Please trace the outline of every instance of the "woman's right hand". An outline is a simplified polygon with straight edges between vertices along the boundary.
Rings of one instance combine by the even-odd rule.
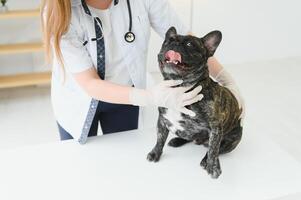
[[[134,105],[142,106],[153,105],[166,108],[173,109],[188,115],[192,117],[196,115],[194,112],[186,108],[185,106],[190,105],[201,100],[203,97],[203,95],[198,93],[200,93],[202,89],[201,85],[197,87],[191,91],[186,93],[191,87],[174,87],[180,85],[183,81],[181,80],[165,80],[149,89],[145,90],[138,89],[134,88],[130,91],[130,102]]]

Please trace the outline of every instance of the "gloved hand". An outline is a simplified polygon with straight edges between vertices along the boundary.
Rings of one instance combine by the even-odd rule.
[[[184,93],[192,87],[173,87],[179,85],[184,81],[180,80],[167,80],[160,83],[151,88],[146,90],[134,88],[131,89],[129,97],[131,104],[139,106],[147,106],[151,105],[156,106],[163,107],[176,110],[192,117],[196,115],[194,112],[184,107],[190,105],[202,99],[203,95],[197,93],[201,93],[202,87],[200,86],[187,93]]]
[[[242,120],[241,121],[243,122],[245,115],[245,103],[243,97],[242,97],[234,79],[232,77],[225,69],[223,69],[215,76],[217,77],[213,77],[218,83],[227,88],[231,91],[236,98],[238,102],[240,108],[242,108],[242,112],[241,116],[240,116]]]

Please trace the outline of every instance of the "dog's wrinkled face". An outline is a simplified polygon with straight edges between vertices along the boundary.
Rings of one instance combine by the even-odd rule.
[[[221,41],[222,37],[221,32],[217,31],[211,32],[202,38],[198,38],[193,36],[189,36],[177,35],[177,31],[173,26],[167,31],[165,39],[158,57],[161,72],[165,79],[175,79],[180,78],[185,79],[193,77],[200,76],[202,72],[208,70],[206,63],[209,57],[213,56],[217,48]]]

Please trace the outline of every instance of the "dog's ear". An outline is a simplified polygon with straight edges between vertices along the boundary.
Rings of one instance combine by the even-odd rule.
[[[213,31],[209,33],[202,38],[202,40],[208,52],[208,57],[209,57],[213,56],[222,39],[222,33],[219,31]]]
[[[174,27],[170,27],[168,31],[166,33],[166,38],[168,38],[175,37],[177,34],[176,28]]]

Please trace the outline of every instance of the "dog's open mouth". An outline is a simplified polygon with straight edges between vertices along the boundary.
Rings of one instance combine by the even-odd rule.
[[[171,50],[167,51],[165,54],[165,58],[164,62],[168,64],[173,64],[179,67],[183,67],[184,66],[184,62],[183,64],[181,54],[175,51]]]

